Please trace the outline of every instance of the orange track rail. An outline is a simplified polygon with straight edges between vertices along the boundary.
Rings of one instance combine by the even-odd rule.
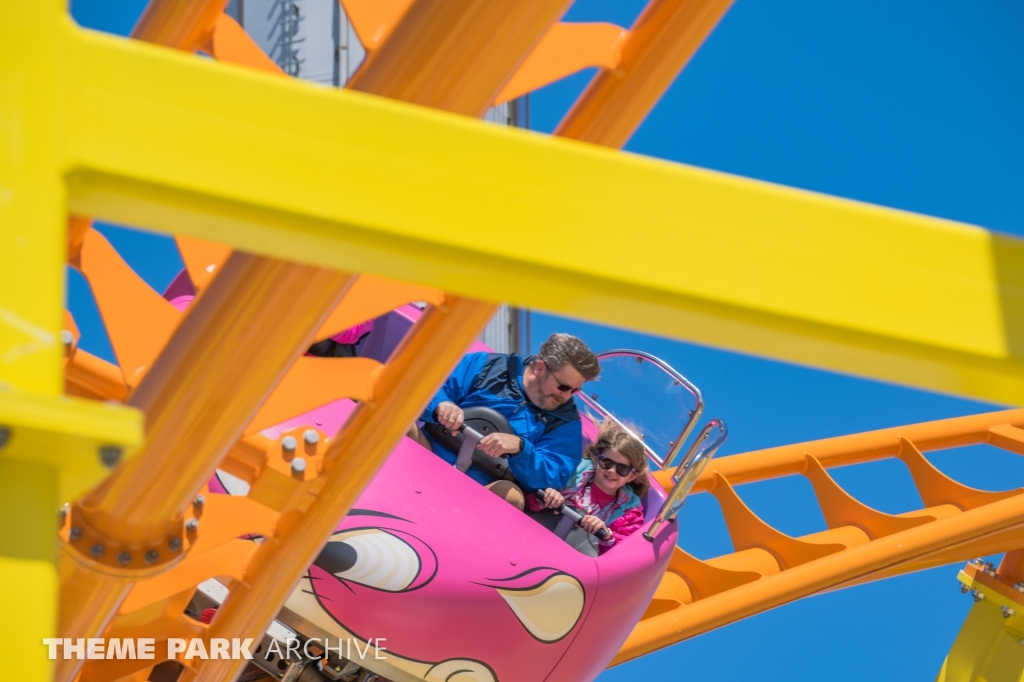
[[[620,663],[802,597],[988,554],[1012,550],[1024,544],[1024,490],[989,492],[968,488],[942,474],[925,459],[921,452],[984,443],[1024,455],[1024,408],[899,427],[736,455],[711,462],[692,490],[708,491],[719,500],[736,552],[702,562],[678,547],[649,608],[613,662]],[[750,511],[735,492],[733,485],[789,475],[804,475],[811,482],[829,530],[795,539],[771,527]],[[893,457],[906,464],[926,507],[893,516],[871,509],[845,492],[825,469]],[[659,481],[670,487],[672,482],[665,472],[658,472]]]

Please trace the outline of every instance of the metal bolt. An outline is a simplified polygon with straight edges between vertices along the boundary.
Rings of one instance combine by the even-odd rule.
[[[71,346],[74,342],[74,337],[73,333],[69,330],[62,330],[60,333],[60,339],[64,346]]]
[[[120,565],[124,566],[128,565],[131,561],[131,554],[128,552],[122,552],[118,554],[117,560]]]
[[[297,447],[297,441],[294,437],[289,435],[283,438],[281,442],[282,447],[284,451],[289,452],[294,452]]]
[[[318,432],[312,429],[307,429],[303,435],[304,442],[308,445],[312,446],[317,444],[319,440],[319,436]]]
[[[1007,606],[1002,606],[1002,613],[1004,618],[1009,618],[1015,615],[1016,613],[1014,609]]]
[[[200,494],[195,498],[193,502],[194,506],[198,507],[202,507],[205,503],[205,499],[204,495]]]
[[[1019,592],[1020,592],[1024,593],[1024,583],[1020,582],[1018,582],[1014,584],[1014,589],[1015,589]]]
[[[61,521],[65,520],[69,512],[69,504],[65,503],[59,511],[59,516]]]
[[[72,541],[76,541],[80,539],[82,535],[81,529],[77,527],[71,527],[69,534],[69,539]]]
[[[972,565],[978,566],[982,566],[984,562],[981,558],[974,558],[976,559],[972,559],[969,563]]]
[[[123,455],[123,449],[119,446],[113,445],[101,446],[99,452],[101,462],[108,468],[114,468],[119,462]]]
[[[180,538],[173,538],[169,541],[168,546],[170,550],[175,552],[180,551],[182,546],[182,542]]]
[[[962,594],[966,594],[969,590],[969,588],[965,585],[961,584],[960,589]]]
[[[105,551],[105,547],[101,544],[94,544],[91,549],[91,553],[93,557],[98,558],[102,557]]]
[[[146,552],[144,556],[145,562],[151,564],[156,562],[159,557],[158,550],[153,549]]]
[[[6,446],[9,441],[11,433],[9,428],[5,427],[0,427],[0,449],[2,449]]]
[[[985,594],[980,592],[977,590],[972,590],[972,595],[975,601],[976,602],[980,602],[986,598]]]
[[[193,518],[188,520],[185,525],[187,531],[191,532],[195,532],[197,530],[199,523],[197,519]]]
[[[297,457],[291,461],[291,466],[292,472],[296,474],[302,474],[306,469],[306,462],[302,457]]]

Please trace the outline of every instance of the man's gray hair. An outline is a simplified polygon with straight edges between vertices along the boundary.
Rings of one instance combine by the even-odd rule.
[[[550,336],[539,348],[538,355],[550,369],[556,371],[570,364],[588,381],[595,379],[599,375],[600,367],[598,359],[581,339],[566,333],[557,333]]]

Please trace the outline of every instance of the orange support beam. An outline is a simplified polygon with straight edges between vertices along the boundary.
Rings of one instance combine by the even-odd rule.
[[[75,504],[70,515],[73,530],[63,548],[59,564],[62,590],[59,632],[62,637],[89,637],[101,634],[134,581],[166,569],[188,549],[189,538],[183,527],[183,509],[209,478],[293,359],[303,350],[350,283],[351,275],[235,253],[204,295],[196,302],[129,402],[147,414],[147,441],[134,459]],[[81,662],[58,660],[57,680],[72,680]]]
[[[227,4],[227,0],[150,0],[132,31],[131,37],[137,39],[191,52],[201,49],[211,38],[215,24]]]
[[[486,2],[465,2],[461,0],[417,0],[404,14],[380,48],[369,52],[365,61],[347,86],[352,89],[475,117],[482,117],[520,65],[571,4],[571,0],[490,0]]]
[[[623,146],[685,66],[731,5],[733,0],[652,0],[631,28],[622,48],[621,65],[615,71],[603,70],[597,74],[555,131],[556,135],[616,148]]]

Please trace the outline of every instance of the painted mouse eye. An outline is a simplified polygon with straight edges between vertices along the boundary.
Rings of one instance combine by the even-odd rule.
[[[333,536],[314,563],[324,570],[344,580],[387,592],[400,592],[409,588],[420,573],[421,563],[418,554],[410,544],[393,534],[377,528],[344,531]]]
[[[516,617],[533,637],[545,643],[550,643],[560,640],[572,630],[582,613],[585,600],[583,588],[577,579],[564,573],[555,573],[542,582],[531,587],[522,589],[516,589],[501,587],[496,589],[512,610]]]

